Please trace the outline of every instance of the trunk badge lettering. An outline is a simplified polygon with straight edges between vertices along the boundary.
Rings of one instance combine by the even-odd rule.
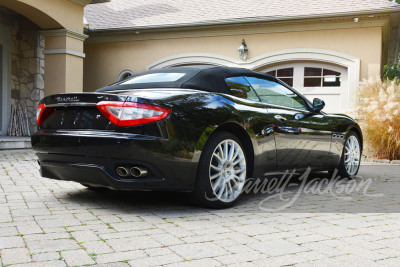
[[[57,102],[78,102],[81,100],[76,96],[72,96],[74,97],[56,97]]]

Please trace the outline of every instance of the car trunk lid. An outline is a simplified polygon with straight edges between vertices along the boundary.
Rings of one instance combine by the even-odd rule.
[[[103,101],[108,101],[123,102],[127,99],[127,95],[96,93],[70,93],[66,94],[58,94],[45,97],[40,104],[45,106],[46,111],[41,115],[46,117],[38,128],[42,130],[59,129],[72,129],[74,130],[83,129],[112,130],[116,128],[116,127],[111,121],[104,117],[100,111],[96,106],[99,103]]]

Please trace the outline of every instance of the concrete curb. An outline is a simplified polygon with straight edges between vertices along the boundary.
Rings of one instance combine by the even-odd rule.
[[[23,149],[27,149],[31,148],[31,138],[29,137],[15,137],[4,136],[0,137],[0,150],[4,150]]]
[[[370,158],[363,156],[362,155],[361,163],[372,163],[387,164],[391,164],[400,165],[400,160],[396,160],[380,159]]]

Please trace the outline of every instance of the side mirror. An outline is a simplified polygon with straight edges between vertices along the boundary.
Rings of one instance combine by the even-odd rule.
[[[314,98],[313,101],[313,110],[314,112],[318,112],[322,110],[325,106],[325,102],[322,100],[318,98]]]

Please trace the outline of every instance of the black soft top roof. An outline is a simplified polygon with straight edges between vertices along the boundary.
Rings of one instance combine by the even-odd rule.
[[[276,80],[275,77],[266,74],[255,72],[244,68],[240,68],[200,65],[198,66],[172,67],[147,71],[136,74],[123,81],[120,81],[102,88],[95,91],[99,92],[117,90],[152,88],[181,88],[194,89],[211,92],[215,92],[231,94],[230,90],[225,82],[225,78],[242,75],[260,76],[268,79]],[[185,73],[185,75],[176,81],[170,82],[162,82],[127,84],[120,84],[134,77],[145,75],[152,73]]]

